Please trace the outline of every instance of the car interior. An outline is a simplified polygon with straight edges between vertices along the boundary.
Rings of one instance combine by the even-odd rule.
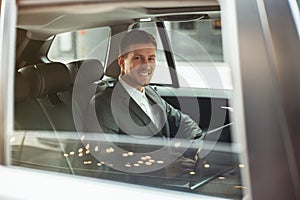
[[[177,68],[177,64],[172,53],[172,44],[168,38],[166,22],[172,22],[215,21],[220,23],[221,17],[221,9],[217,1],[212,0],[198,2],[188,1],[181,4],[176,1],[142,1],[123,3],[114,2],[114,5],[92,1],[86,4],[76,3],[63,3],[59,6],[53,6],[49,3],[41,3],[30,7],[26,5],[26,1],[20,2],[18,13],[17,26],[14,92],[14,141],[12,141],[12,165],[96,178],[105,179],[187,192],[232,198],[241,198],[243,194],[243,187],[241,182],[239,156],[234,144],[230,129],[233,122],[230,115],[231,111],[229,102],[231,93],[231,89],[197,88],[181,87],[179,81],[180,72]],[[129,30],[142,28],[142,24],[150,22],[158,31],[158,35],[163,50],[161,54],[169,70],[171,83],[151,83],[151,85],[163,99],[176,108],[185,112],[197,121],[202,129],[212,134],[207,135],[202,158],[197,161],[196,175],[186,176],[181,174],[171,177],[163,176],[159,173],[128,173],[115,170],[112,163],[107,165],[94,157],[90,150],[98,151],[97,140],[97,133],[85,133],[84,125],[86,120],[87,111],[95,95],[104,91],[107,87],[111,87],[119,75],[120,71],[116,58],[120,36]],[[59,34],[78,31],[82,35],[86,34],[85,30],[91,30],[100,27],[108,27],[110,31],[106,48],[96,49],[105,53],[105,59],[99,60],[94,56],[69,60],[54,61],[49,58],[49,52]],[[184,153],[193,158],[199,146],[192,146]],[[104,141],[99,148],[107,152],[109,145]],[[147,149],[160,144],[139,144]],[[76,44],[73,33],[72,47]],[[185,24],[186,32],[190,31],[189,26]],[[200,108],[195,110],[195,104]],[[120,142],[120,146],[127,144]]]

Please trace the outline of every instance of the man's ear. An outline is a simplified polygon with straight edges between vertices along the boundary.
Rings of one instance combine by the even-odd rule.
[[[121,74],[123,74],[125,65],[125,60],[123,55],[119,55],[121,56],[118,56],[118,63],[120,67],[121,71]]]
[[[121,56],[118,56],[118,63],[121,68],[124,67],[125,63],[125,60],[123,55],[119,55]]]

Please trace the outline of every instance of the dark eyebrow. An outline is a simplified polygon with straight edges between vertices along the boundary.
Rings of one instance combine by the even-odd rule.
[[[134,54],[134,56],[138,56],[145,57],[144,55],[138,54]],[[147,56],[150,57],[156,57],[156,55],[152,54],[154,55]]]

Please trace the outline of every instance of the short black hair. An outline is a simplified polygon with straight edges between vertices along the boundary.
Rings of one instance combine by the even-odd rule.
[[[154,36],[151,34],[145,31],[135,29],[128,32],[122,37],[119,48],[120,55],[126,55],[129,51],[129,46],[133,44],[142,44],[149,43],[153,44],[157,49],[157,44]]]

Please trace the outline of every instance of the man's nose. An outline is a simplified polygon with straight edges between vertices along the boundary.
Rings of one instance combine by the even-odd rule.
[[[142,62],[142,66],[147,67],[152,66],[150,64],[152,63],[147,59],[143,59]]]

